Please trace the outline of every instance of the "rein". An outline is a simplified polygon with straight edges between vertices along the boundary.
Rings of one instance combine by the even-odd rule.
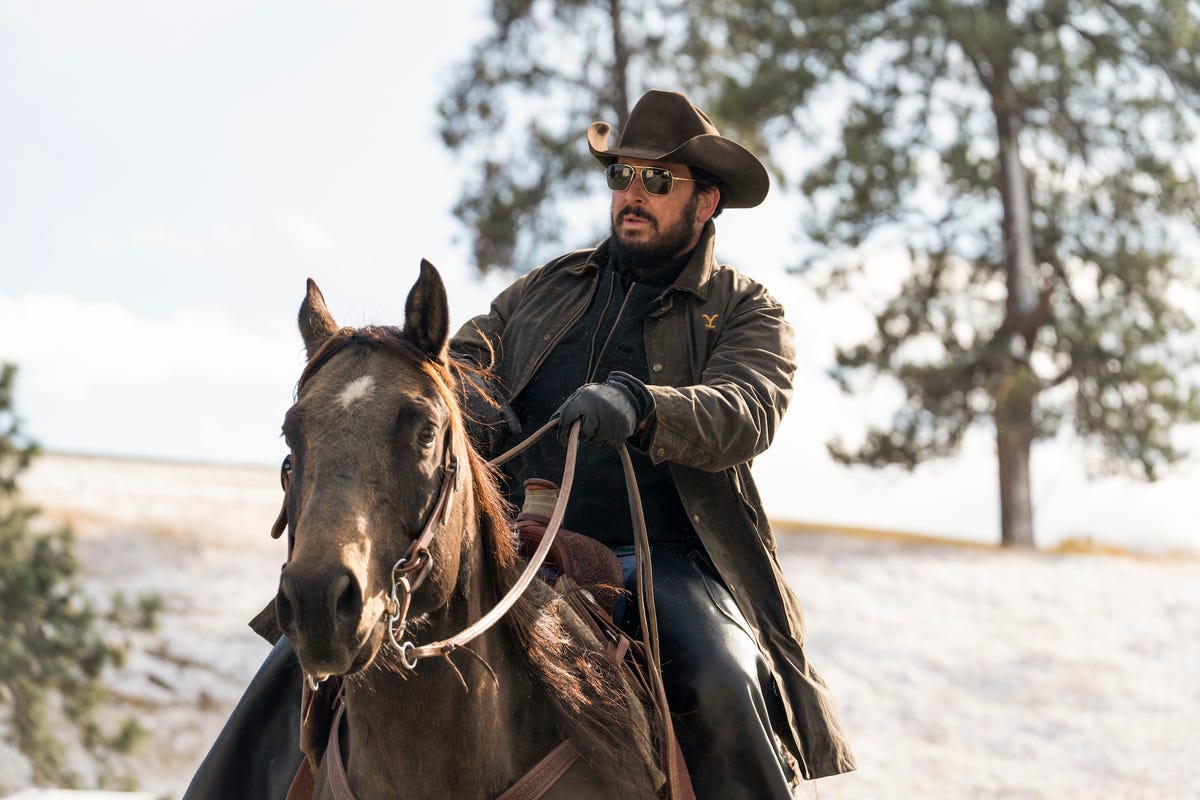
[[[693,790],[676,756],[678,748],[661,673],[661,660],[648,531],[635,472],[627,447],[623,443],[618,450],[622,465],[635,539],[637,591],[643,646],[659,729],[662,733],[663,766],[666,776],[669,798],[694,798]],[[573,487],[581,422],[577,420],[569,431],[564,471],[557,500],[545,533],[522,574],[505,595],[488,613],[456,635],[432,644],[417,647],[411,640],[399,644],[391,628],[400,612],[392,616],[389,631],[392,643],[399,649],[403,665],[412,672],[421,658],[440,656],[454,667],[450,655],[465,645],[490,628],[508,612],[539,572],[562,525],[567,504]],[[410,587],[405,574],[392,586],[392,600],[396,601],[397,588],[402,586],[406,593],[402,609],[407,612],[408,597],[431,567],[427,546],[432,537],[440,506],[444,525],[449,514],[451,481],[448,475],[444,480],[441,495],[420,538],[410,546],[410,553],[425,557],[418,581]],[[508,798],[516,788],[535,783],[543,788],[537,794],[522,796],[539,797],[573,762],[578,755],[572,747],[567,750],[556,750],[501,797]],[[498,467],[520,454],[557,425],[557,418],[552,418],[515,447],[491,460],[488,464]],[[334,750],[335,770],[340,770],[347,791],[337,733],[343,707],[339,709],[328,743]],[[393,570],[411,569],[407,554],[397,562]],[[340,795],[336,791],[337,800],[353,800],[354,794]],[[456,466],[455,458],[451,456],[451,468]]]

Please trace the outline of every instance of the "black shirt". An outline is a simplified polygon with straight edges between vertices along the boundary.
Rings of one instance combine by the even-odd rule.
[[[636,279],[610,260],[601,272],[597,290],[586,312],[562,337],[512,404],[513,410],[525,431],[543,425],[578,387],[590,382],[603,382],[612,370],[624,371],[647,383],[649,379],[642,330],[647,316],[686,264],[690,253]],[[564,521],[565,528],[587,534],[611,546],[633,544],[633,532],[621,461],[617,450],[580,443],[574,487]],[[651,541],[688,541],[696,538],[666,463],[655,465],[643,452],[630,448]],[[506,493],[518,506],[523,500],[523,480],[533,477],[559,481],[564,471],[565,451],[554,436],[547,435],[505,466]]]

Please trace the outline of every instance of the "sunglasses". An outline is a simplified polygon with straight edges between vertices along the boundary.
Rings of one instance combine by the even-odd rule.
[[[613,163],[604,170],[609,188],[615,191],[625,191],[630,187],[635,175],[640,175],[643,187],[649,194],[658,195],[668,195],[672,189],[675,181],[700,182],[694,179],[675,176],[669,170],[658,167],[635,167],[627,164]]]

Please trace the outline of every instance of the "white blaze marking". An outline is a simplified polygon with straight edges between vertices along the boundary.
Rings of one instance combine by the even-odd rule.
[[[343,409],[349,408],[349,406],[368,395],[374,386],[374,377],[367,375],[356,379],[347,385],[338,396],[338,400]]]

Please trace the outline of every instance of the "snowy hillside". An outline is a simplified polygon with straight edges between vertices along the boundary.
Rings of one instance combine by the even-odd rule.
[[[808,614],[810,658],[834,690],[856,750],[859,772],[817,782],[821,800],[913,798],[1131,798],[1165,800],[1194,796],[1200,775],[1200,559],[1000,552],[990,548],[809,532],[780,534],[780,559]],[[159,593],[167,604],[161,626],[123,670],[111,676],[114,710],[139,717],[152,735],[135,760],[142,790],[177,799],[267,648],[244,624],[272,597],[284,546],[267,536],[281,497],[274,470],[198,466],[49,455],[41,458],[22,483],[28,497],[51,516],[73,522],[90,585]],[[0,745],[0,796],[26,786],[29,770],[10,748]]]

